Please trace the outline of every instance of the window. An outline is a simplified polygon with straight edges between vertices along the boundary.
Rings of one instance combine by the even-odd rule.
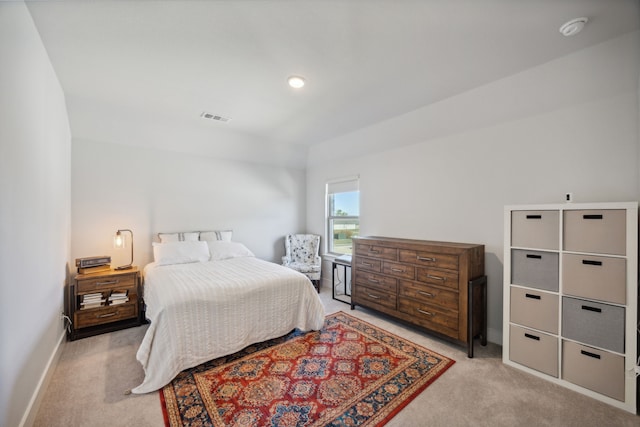
[[[359,235],[359,187],[357,178],[350,178],[350,179],[327,183],[327,232],[328,252],[336,254],[352,254],[352,237]]]

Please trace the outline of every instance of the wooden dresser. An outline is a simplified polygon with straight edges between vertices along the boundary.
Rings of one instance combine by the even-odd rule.
[[[416,240],[382,237],[355,237],[352,268],[352,285],[351,310],[359,305],[374,309],[467,345],[469,357],[473,357],[473,338],[481,334],[482,344],[486,346],[486,277],[484,273],[484,245]]]

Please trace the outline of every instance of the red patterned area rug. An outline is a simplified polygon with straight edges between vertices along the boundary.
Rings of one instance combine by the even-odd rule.
[[[342,312],[327,316],[323,330],[304,333],[295,331],[284,337],[251,346],[233,355],[216,359],[180,373],[160,394],[167,426],[359,426],[382,426],[455,362],[450,359]]]

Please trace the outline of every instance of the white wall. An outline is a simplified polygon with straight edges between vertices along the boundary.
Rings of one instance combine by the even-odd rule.
[[[28,412],[33,404],[50,362],[64,335],[60,314],[63,308],[63,295],[70,249],[70,134],[63,92],[26,6],[21,2],[0,3],[0,113],[0,377],[0,425],[10,427],[29,422]]]
[[[208,157],[109,143],[74,139],[72,153],[72,257],[111,255],[113,264],[124,264],[128,262],[129,250],[114,250],[111,238],[119,228],[130,228],[134,234],[134,263],[141,267],[152,260],[152,242],[157,232],[233,229],[233,239],[243,243],[260,258],[278,262],[284,251],[284,234],[305,231],[305,200],[306,183],[304,170]]]
[[[500,343],[502,334],[503,207],[508,204],[561,203],[565,192],[573,192],[575,201],[637,201],[640,194],[638,166],[638,86],[640,41],[638,32],[590,48],[433,105],[325,143],[310,150],[307,177],[307,225],[310,232],[324,233],[324,184],[328,179],[360,173],[361,209],[361,234],[485,244],[486,253],[485,271],[488,277],[489,340]]]

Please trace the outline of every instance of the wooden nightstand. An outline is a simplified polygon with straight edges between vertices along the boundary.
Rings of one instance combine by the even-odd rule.
[[[103,333],[140,325],[144,323],[144,313],[142,299],[141,275],[137,267],[126,270],[111,270],[103,272],[88,274],[78,274],[69,288],[68,295],[68,304],[69,316],[73,323],[67,338],[73,340]]]

